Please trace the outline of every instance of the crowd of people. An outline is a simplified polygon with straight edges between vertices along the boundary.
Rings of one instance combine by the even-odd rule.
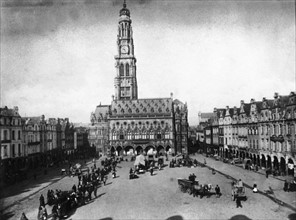
[[[37,219],[42,220],[48,219],[49,216],[45,205],[52,206],[51,219],[59,219],[67,215],[72,211],[78,207],[86,204],[92,200],[92,195],[97,199],[97,191],[98,187],[102,185],[106,185],[109,173],[111,173],[113,178],[116,178],[116,169],[117,165],[121,160],[118,158],[112,157],[114,158],[107,158],[104,160],[102,160],[102,168],[96,168],[95,160],[91,169],[85,169],[86,173],[80,172],[82,171],[71,167],[70,175],[77,175],[77,187],[75,183],[69,191],[62,191],[58,189],[54,190],[48,190],[47,195],[47,202],[42,194],[40,195],[39,202],[38,214]],[[21,220],[27,220],[25,213],[22,213]]]

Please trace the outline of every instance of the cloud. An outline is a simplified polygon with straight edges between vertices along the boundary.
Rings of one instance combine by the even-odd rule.
[[[284,2],[264,2],[251,4],[247,1],[225,1],[126,1],[132,15],[135,50],[137,61],[137,74],[139,98],[168,97],[172,91],[175,98],[188,103],[190,123],[195,121],[198,111],[213,111],[213,107],[238,106],[241,98],[247,102],[252,98],[260,100],[264,97],[272,97],[275,91],[284,95],[295,89],[295,25],[293,4]],[[114,93],[114,78],[116,73],[114,56],[118,52],[116,43],[118,14],[123,1],[80,1],[76,3],[66,0],[64,5],[59,5],[58,1],[52,1],[54,5],[30,7],[15,6],[1,8],[1,59],[1,104],[12,106],[18,105],[21,111],[29,115],[44,115],[52,117],[69,117],[74,121],[89,121],[89,115],[99,103],[109,104]],[[31,1],[30,4],[39,4],[40,1]]]

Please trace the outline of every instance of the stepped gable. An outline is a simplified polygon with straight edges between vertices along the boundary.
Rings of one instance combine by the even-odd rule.
[[[171,115],[172,111],[172,99],[170,98],[161,98],[157,99],[147,99],[125,100],[116,100],[112,101],[111,106],[111,113],[110,117],[114,116],[141,115]]]

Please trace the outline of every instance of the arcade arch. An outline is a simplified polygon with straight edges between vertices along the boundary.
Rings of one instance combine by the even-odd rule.
[[[120,146],[119,146],[116,148],[117,156],[121,156],[123,153],[123,148]]]
[[[273,169],[275,170],[279,170],[279,162],[277,157],[275,155],[274,157],[273,160],[274,158],[273,163]]]
[[[140,154],[143,153],[143,147],[142,146],[137,146],[136,149],[137,156],[138,155]]]
[[[160,145],[157,147],[157,153],[161,156],[165,155],[164,154],[164,147]]]
[[[286,163],[285,158],[281,157],[280,160],[280,172],[284,174],[285,176],[286,174]]]
[[[267,168],[266,159],[264,154],[262,154],[261,157],[261,167]]]
[[[127,146],[124,148],[124,152],[125,151],[127,155],[135,153],[134,152],[134,148],[131,146]]]

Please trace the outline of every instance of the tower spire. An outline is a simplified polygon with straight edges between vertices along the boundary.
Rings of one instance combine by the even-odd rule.
[[[115,56],[116,64],[116,75],[114,83],[115,87],[115,100],[129,100],[138,98],[138,94],[136,72],[136,59],[134,55],[134,49],[132,29],[129,9],[127,9],[126,0],[123,0],[123,7],[120,11],[120,15],[118,25],[117,45],[118,47],[118,55]]]

